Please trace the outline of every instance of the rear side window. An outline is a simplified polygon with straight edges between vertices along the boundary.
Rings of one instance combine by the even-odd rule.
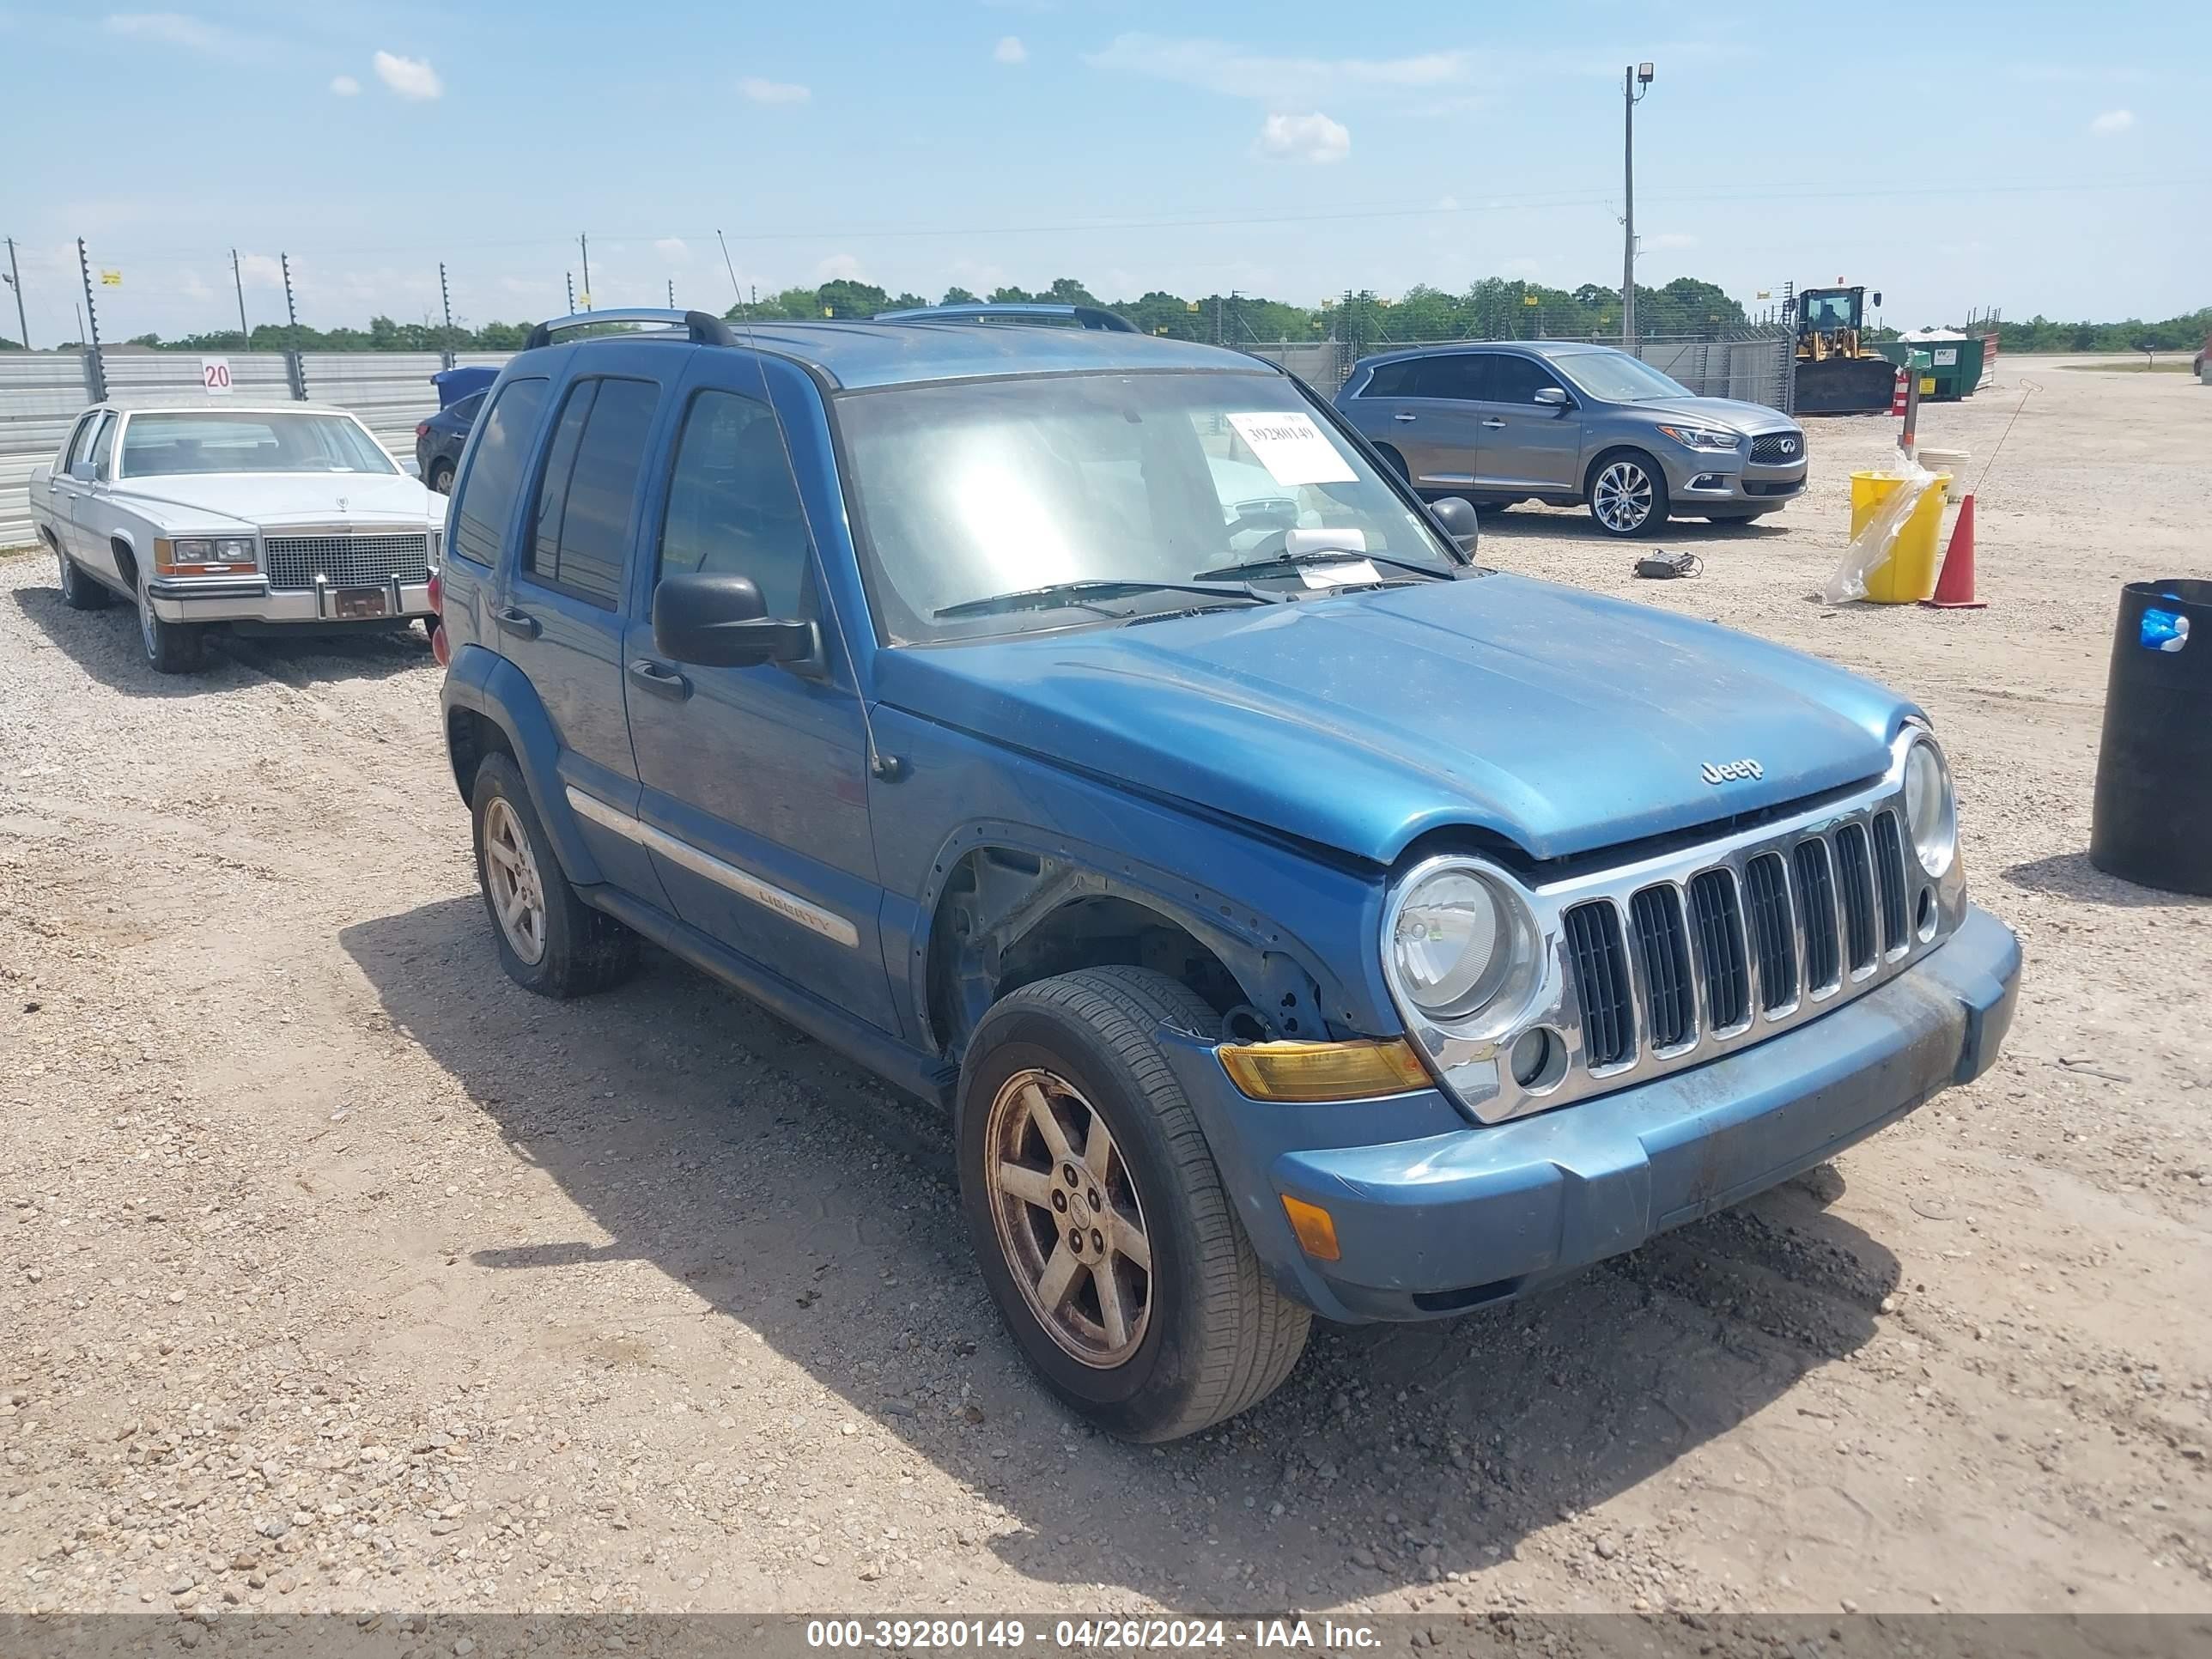
[[[111,476],[113,441],[118,418],[111,414],[103,417],[91,448],[90,455],[97,477],[105,480]]]
[[[71,435],[71,440],[64,459],[63,471],[78,461],[89,459],[90,447],[94,434],[103,421],[110,417],[103,413],[89,416],[81,422]]]
[[[453,405],[449,413],[464,422],[472,422],[481,411],[486,393],[477,392],[459,401]]]
[[[544,474],[523,567],[539,581],[607,609],[618,602],[629,524],[659,394],[657,385],[616,378],[578,381],[568,395]]]
[[[535,437],[549,393],[549,382],[541,377],[513,380],[501,389],[476,444],[474,458],[453,505],[453,531],[450,552],[488,567],[496,563],[527,467],[530,444]]]
[[[1491,401],[1515,404],[1534,404],[1537,391],[1560,384],[1543,366],[1528,358],[1502,354],[1493,356],[1494,376],[1488,397]]]
[[[697,392],[684,416],[671,477],[657,575],[702,573],[744,575],[754,581],[771,617],[790,619],[811,617],[811,553],[805,518],[780,429],[769,405],[751,398],[714,389]]]
[[[1395,397],[1415,395],[1413,386],[1413,373],[1419,360],[1386,363],[1372,371],[1366,386],[1359,396]]]
[[[1425,359],[1419,363],[1415,379],[1418,395],[1432,398],[1481,402],[1491,398],[1492,368],[1498,359],[1487,353],[1456,353]]]

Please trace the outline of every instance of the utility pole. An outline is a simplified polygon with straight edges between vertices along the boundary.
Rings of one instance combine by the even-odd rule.
[[[445,264],[441,260],[439,264],[439,272],[445,328],[448,336],[447,345],[451,344],[450,337],[453,327],[450,303],[450,295]]]
[[[9,264],[9,282],[15,293],[19,319],[19,331],[25,350],[30,349],[27,321],[25,318],[23,294],[13,240],[9,237],[7,240]]]
[[[1633,111],[1654,78],[1654,64],[1649,61],[1626,68],[1624,72],[1625,142],[1624,148],[1624,264],[1622,334],[1623,349],[1633,352],[1637,337],[1635,261],[1636,246],[1633,210]]]
[[[100,357],[96,310],[94,300],[88,257],[84,240],[79,237],[77,243],[84,298],[87,326],[83,331],[82,345],[88,355],[85,359],[88,370],[89,388],[95,402],[105,402],[106,395],[104,366]]]
[[[236,291],[240,325],[242,351],[250,349],[250,334],[243,298],[242,278],[237,249],[231,249],[234,269],[234,287]]]
[[[587,310],[591,308],[591,282],[588,262],[588,243],[586,235],[580,234],[579,240],[583,278],[583,290],[586,307]]]

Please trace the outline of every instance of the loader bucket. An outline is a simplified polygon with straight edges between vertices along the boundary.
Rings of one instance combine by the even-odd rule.
[[[1819,362],[1800,359],[1796,367],[1796,415],[1886,413],[1891,406],[1896,368],[1885,359],[1869,356],[1856,358],[1832,357]]]

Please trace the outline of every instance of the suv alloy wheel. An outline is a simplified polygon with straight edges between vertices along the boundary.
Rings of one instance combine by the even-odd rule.
[[[1670,508],[1664,474],[1648,457],[1632,451],[1613,453],[1601,459],[1595,469],[1589,493],[1589,510],[1596,525],[1609,535],[1629,538],[1654,533],[1668,521]]]

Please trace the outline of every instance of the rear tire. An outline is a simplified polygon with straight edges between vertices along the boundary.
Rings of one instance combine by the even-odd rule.
[[[450,495],[454,473],[454,465],[450,462],[442,459],[433,463],[428,480],[428,487],[434,493]]]
[[[566,1000],[611,988],[632,974],[638,962],[638,938],[622,923],[582,902],[564,874],[518,767],[506,753],[492,753],[480,762],[471,793],[473,836],[480,886],[503,969],[522,988],[551,999]]]
[[[88,574],[70,556],[57,550],[61,598],[66,607],[84,612],[103,609],[112,603],[112,596],[107,588]]]
[[[1163,1024],[1205,1033],[1218,1030],[1220,1018],[1188,988],[1158,973],[1123,966],[1075,971],[1022,988],[995,1003],[979,1024],[963,1064],[957,1132],[963,1205],[982,1275],[1017,1345],[1048,1387],[1074,1412],[1121,1438],[1154,1443],[1190,1435],[1255,1405],[1283,1382],[1303,1351],[1312,1318],[1265,1273],[1239,1224],[1197,1121],[1153,1036]]]
[[[1602,455],[1591,467],[1587,494],[1590,517],[1603,533],[1624,539],[1654,535],[1668,521],[1670,506],[1664,471],[1652,458],[1639,450],[1619,450]]]

